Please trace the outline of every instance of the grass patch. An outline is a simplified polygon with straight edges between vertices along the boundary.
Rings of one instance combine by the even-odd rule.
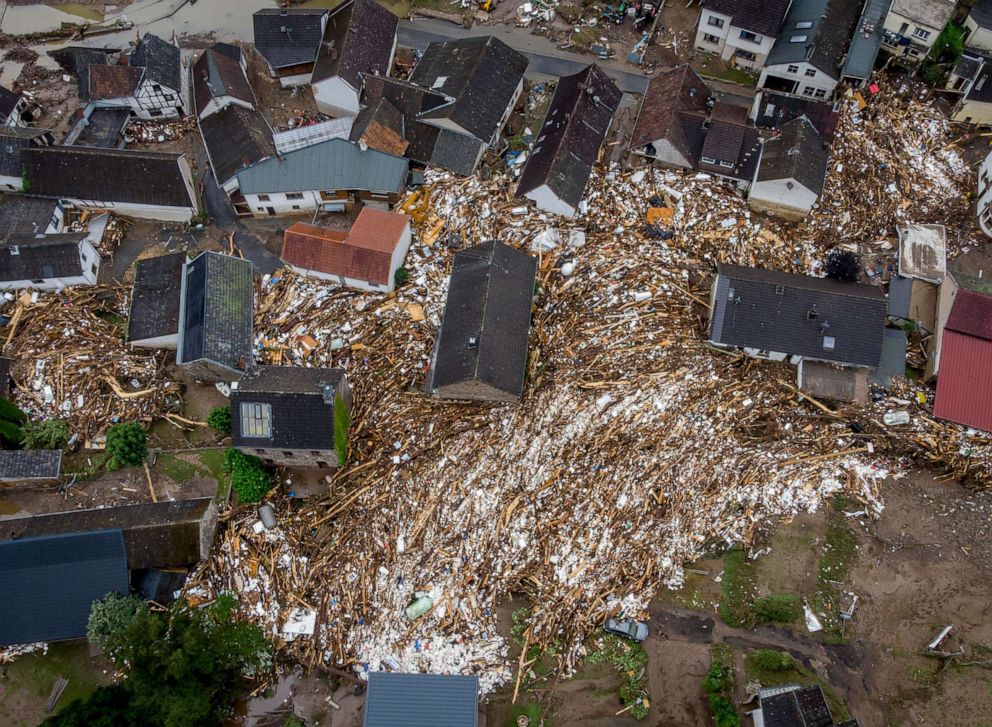
[[[62,474],[68,476],[75,475],[78,481],[87,479],[98,475],[105,471],[107,462],[111,456],[104,450],[97,451],[83,451],[72,453],[64,453],[62,461]]]
[[[858,557],[856,537],[843,514],[845,508],[854,504],[842,497],[834,500],[834,512],[831,516],[827,528],[825,545],[820,555],[818,567],[818,586],[812,600],[812,606],[824,627],[824,635],[834,640],[843,639],[840,615],[841,606],[839,584],[847,581],[851,569],[856,562]]]
[[[600,43],[601,31],[596,27],[589,27],[585,26],[573,32],[569,39],[570,44],[585,50],[589,50],[591,46]]]
[[[788,624],[796,622],[802,615],[802,601],[798,595],[786,593],[776,593],[756,599],[752,607],[752,611],[756,619],[762,623],[779,623]]]
[[[736,687],[736,675],[732,648],[726,644],[718,642],[711,645],[710,651],[712,659],[711,666],[702,684],[702,689],[706,693],[715,724],[719,727],[738,727],[740,723],[740,717],[732,700],[733,694]]]
[[[724,559],[724,571],[721,582],[722,596],[718,611],[721,618],[728,626],[739,628],[752,628],[757,621],[753,610],[756,594],[756,582],[755,575],[741,548],[734,548],[726,552]]]
[[[534,726],[541,724],[541,709],[539,705],[526,703],[513,706],[504,723],[505,727],[517,727],[517,718],[520,716],[527,716],[530,720],[530,724]],[[543,724],[547,727],[551,724],[549,720],[545,720]]]
[[[215,494],[215,499],[218,503],[227,499],[230,482],[229,480],[230,476],[224,470],[224,454],[225,450],[218,449],[216,450],[206,450],[198,453],[198,457],[203,467],[205,467],[211,478],[215,479],[217,486]]]
[[[0,690],[0,714],[4,715],[3,723],[9,727],[32,726],[45,718],[45,705],[57,678],[62,675],[68,679],[68,683],[58,703],[56,712],[77,698],[84,698],[94,691],[104,680],[101,672],[90,660],[88,643],[54,644],[49,647],[47,654],[36,653],[18,657],[7,667],[5,679]]]
[[[649,713],[648,708],[649,704],[646,677],[647,654],[639,643],[620,638],[614,635],[599,632],[593,637],[587,661],[594,664],[601,663],[609,664],[616,669],[622,680],[619,689],[619,695],[629,715],[638,720],[646,718]]]
[[[199,474],[207,474],[194,464],[178,457],[170,453],[159,453],[156,467],[173,480],[178,483],[189,481]]]
[[[745,655],[744,660],[745,677],[748,682],[758,682],[764,687],[768,687],[795,684],[806,686],[817,684],[821,687],[835,721],[842,722],[851,718],[846,707],[829,685],[818,679],[816,675],[786,653],[767,650],[756,650]]]

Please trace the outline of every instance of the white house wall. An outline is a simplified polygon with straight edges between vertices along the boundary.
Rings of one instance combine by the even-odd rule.
[[[173,350],[177,349],[178,339],[178,332],[174,334],[131,341],[130,345],[134,348],[168,349]]]
[[[164,206],[92,200],[84,200],[72,198],[62,198],[67,202],[76,207],[87,209],[110,210],[120,215],[142,219],[151,219],[172,222],[188,222],[197,211],[191,207]]]
[[[297,86],[306,85],[310,82],[311,72],[307,72],[288,76],[280,76],[279,79],[280,83],[283,88],[291,88]]]
[[[159,85],[157,90],[151,81],[145,80],[140,85],[135,94],[137,104],[136,113],[139,118],[146,119],[178,118],[184,101],[179,90]]]
[[[254,105],[229,95],[218,97],[214,97],[204,106],[199,115],[199,119],[203,119],[222,110],[230,105],[235,105],[250,110],[254,110]]]
[[[977,198],[976,206],[979,224],[983,232],[987,236],[992,237],[992,152],[990,152],[983,161],[978,169]]]
[[[965,99],[963,99],[955,110],[951,116],[952,120],[983,126],[992,125],[992,104]]]
[[[268,216],[270,207],[275,215],[294,214],[316,210],[321,203],[319,192],[313,191],[301,192],[303,199],[287,199],[287,193],[251,194],[244,195],[253,215],[258,216]]]
[[[575,208],[560,199],[550,188],[546,183],[524,195],[532,200],[539,209],[569,218],[573,217],[575,213]]]
[[[12,176],[0,175],[0,187],[3,191],[22,192],[23,190],[23,181],[22,177],[16,177]]]
[[[651,145],[655,148],[655,154],[651,156],[639,150],[637,151],[647,158],[656,160],[661,163],[679,168],[692,169],[692,162],[682,152],[666,139],[655,140]]]
[[[830,99],[837,85],[838,81],[807,62],[791,64],[777,64],[765,67],[762,71],[758,83],[758,88],[764,88],[769,76],[797,83],[792,95],[818,100]],[[812,76],[806,74],[812,72]],[[794,67],[794,71],[789,70]]]
[[[404,260],[408,253],[411,242],[411,227],[409,222],[407,222],[399,242],[394,250],[392,254],[391,259],[387,290],[391,292],[395,289],[395,274],[397,269],[402,266]]]
[[[360,111],[359,92],[338,75],[312,84],[312,91],[319,111],[336,118],[352,117],[357,115]]]
[[[804,218],[812,209],[819,196],[793,179],[787,180],[782,180],[755,181],[751,186],[748,199],[749,205],[754,209],[796,220]]]
[[[741,32],[753,32],[748,29],[733,25],[731,17],[704,8],[701,13],[695,40],[695,47],[700,50],[718,55],[725,61],[732,61],[734,65],[745,69],[757,71],[763,67],[775,41],[776,37],[757,34],[759,38],[757,43],[741,37]],[[735,55],[738,49],[756,55],[752,61]],[[710,18],[723,20],[723,28],[718,28],[710,24]],[[713,36],[719,39],[715,42],[707,41],[705,35]]]
[[[964,23],[969,32],[965,45],[969,48],[973,48],[979,50],[992,51],[992,30],[978,26],[969,14]]]

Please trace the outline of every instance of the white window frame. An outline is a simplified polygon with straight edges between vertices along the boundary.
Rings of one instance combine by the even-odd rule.
[[[807,86],[803,88],[802,92],[802,96],[813,97],[815,90],[812,86]]]
[[[798,74],[799,70],[799,66],[794,64],[787,66],[787,72],[791,74]]]
[[[825,99],[827,92],[825,89],[816,89],[814,94],[814,98],[819,99]]]
[[[915,27],[913,31],[913,37],[922,40],[927,40],[931,37],[931,32],[919,27]]]
[[[240,424],[241,436],[245,438],[262,439],[272,439],[272,421],[271,404],[259,402],[240,402],[240,409],[241,419]],[[250,425],[246,429],[246,424]]]
[[[725,26],[725,20],[716,16],[710,15],[707,21],[707,25],[721,29]]]
[[[812,68],[808,68],[804,71],[804,75],[805,77],[809,77],[811,78],[816,77],[816,70]]]

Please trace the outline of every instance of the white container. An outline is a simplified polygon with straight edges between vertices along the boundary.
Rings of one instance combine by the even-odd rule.
[[[890,426],[904,425],[910,423],[910,416],[908,412],[904,410],[889,412],[883,415],[883,421],[885,425]]]

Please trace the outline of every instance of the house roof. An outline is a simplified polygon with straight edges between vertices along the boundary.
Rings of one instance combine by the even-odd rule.
[[[78,46],[69,46],[69,47],[52,50],[48,54],[63,68],[69,73],[76,76],[78,94],[81,101],[89,101],[89,68],[94,65],[106,65],[111,56],[119,54],[120,50],[116,48],[97,48]]]
[[[705,116],[710,91],[703,81],[687,63],[660,74],[650,80],[642,101],[631,137],[630,147],[635,149],[665,138],[688,154],[688,142],[678,122],[677,112],[686,111]]]
[[[760,703],[764,727],[832,727],[834,721],[819,684],[785,690],[774,690],[779,693],[761,697]]]
[[[789,9],[781,33],[768,55],[766,66],[807,62],[833,79],[839,79],[839,70],[863,5],[863,0],[794,0]],[[798,26],[809,23],[810,28],[802,28]]]
[[[437,335],[429,389],[436,390],[449,385],[473,380],[482,382],[513,396],[522,395],[526,367],[532,302],[537,264],[536,258],[494,240],[454,254],[443,320]],[[472,347],[469,339],[476,339]]]
[[[345,375],[343,369],[278,366],[256,366],[247,371],[231,394],[232,422],[232,445],[236,447],[317,450],[334,450],[334,401]],[[244,437],[241,420],[241,404],[268,404],[270,408],[270,437]]]
[[[101,108],[93,108],[86,123],[72,143],[73,146],[81,146],[97,148],[120,148],[122,135],[124,130],[131,118],[129,109],[125,107],[115,107]]]
[[[363,73],[388,76],[398,22],[398,17],[374,0],[349,0],[333,10],[329,16],[312,74],[311,84],[333,77],[340,77],[357,91],[361,90]]]
[[[734,26],[765,36],[777,37],[781,28],[791,0],[704,0],[702,4],[704,8],[731,17]]]
[[[561,77],[518,184],[516,195],[521,196],[546,184],[556,196],[574,208],[582,198],[586,184],[623,93],[597,65],[593,64],[576,74]]]
[[[946,228],[942,225],[905,224],[896,226],[900,244],[900,251],[898,263],[899,275],[910,278],[915,278],[938,284],[942,281],[946,273]]]
[[[127,340],[132,342],[178,334],[183,266],[186,261],[186,253],[179,252],[141,260],[136,263],[129,316]]]
[[[0,198],[0,237],[5,237],[12,234],[25,234],[32,235],[45,232],[58,208],[57,200],[18,194],[2,194]]]
[[[376,193],[396,193],[402,191],[408,174],[408,163],[406,159],[371,149],[362,150],[346,139],[336,138],[289,152],[284,155],[263,160],[237,172],[240,188],[243,194],[279,192],[329,191],[349,189],[370,191]]]
[[[62,456],[62,450],[0,450],[0,481],[7,482],[14,482],[30,480],[51,480],[59,478]]]
[[[180,337],[177,361],[182,364],[204,359],[218,363],[231,369],[243,370],[251,363],[253,344],[254,285],[252,263],[246,260],[208,251],[201,254],[186,264],[180,323]]]
[[[480,159],[486,148],[486,144],[471,136],[455,132],[448,129],[439,129],[429,161],[431,166],[447,170],[467,177],[474,173]]]
[[[941,344],[940,363],[934,406],[934,416],[988,432],[992,432],[992,376],[976,376],[976,372],[987,372],[992,370],[992,341],[987,337],[979,337],[948,328],[944,331]],[[959,291],[952,312],[952,317],[958,301],[966,291]]]
[[[817,195],[821,194],[827,170],[828,148],[810,121],[803,116],[781,125],[779,135],[764,142],[755,181],[784,180],[794,180]]]
[[[985,59],[983,59],[977,72],[973,77],[974,79],[966,95],[967,100],[983,103],[992,103],[992,74],[992,63]]]
[[[880,359],[886,310],[885,294],[877,287],[720,263],[711,319],[710,341],[718,344],[758,349],[859,366],[878,367]]]
[[[0,246],[0,281],[6,282],[28,280],[76,277],[82,275],[83,271],[79,247],[80,241],[87,237],[87,233],[68,233],[47,235],[37,233],[8,235]]]
[[[335,138],[349,138],[355,119],[350,117],[331,119],[312,124],[307,124],[273,134],[273,140],[277,151],[282,154]]]
[[[883,23],[889,4],[889,0],[867,0],[855,28],[842,69],[842,76],[860,79],[867,79],[872,72],[881,44],[883,33]]]
[[[760,154],[762,134],[758,129],[739,123],[716,119],[711,122],[708,128],[704,128],[704,119],[695,114],[679,114],[679,121],[690,143],[690,156],[696,169],[718,175],[750,182],[754,177]],[[731,167],[721,166],[720,162],[733,163]],[[704,156],[710,159],[716,159],[716,163],[704,161]]]
[[[404,673],[392,672],[374,672],[369,675],[368,693],[366,697],[363,727],[394,727],[401,724],[405,727],[476,727],[478,720],[478,701],[479,681],[477,676]]]
[[[755,121],[756,126],[776,130],[789,121],[804,116],[811,122],[825,143],[832,143],[839,119],[839,115],[833,104],[776,93],[762,89]]]
[[[138,46],[131,55],[130,62],[132,66],[143,67],[145,71],[144,80],[177,91],[181,90],[181,55],[178,47],[150,33],[146,33]]]
[[[962,334],[985,340],[992,341],[992,296],[962,288],[958,290],[949,317],[945,326],[945,330],[952,330]],[[943,355],[940,362],[943,366]]]
[[[0,175],[14,177],[21,177],[24,173],[24,165],[23,154],[24,150],[37,144],[46,135],[52,135],[49,130],[26,127],[17,127],[0,125]]]
[[[259,111],[235,105],[230,105],[219,111],[199,120],[200,131],[213,173],[218,184],[222,186],[234,177],[239,169],[275,154],[272,132],[265,118]]]
[[[370,76],[366,75],[362,101],[369,106],[379,99],[387,99],[404,117],[404,137],[409,142],[404,155],[409,159],[425,164],[431,161],[440,131],[436,126],[432,126],[418,121],[420,114],[451,103],[451,99],[441,94],[398,79]]]
[[[487,144],[494,138],[523,78],[528,62],[527,58],[492,35],[430,43],[409,78],[412,83],[455,99],[453,103],[427,111],[421,110],[420,118],[425,121],[444,121],[456,125],[466,133]]]
[[[0,599],[0,645],[55,641],[85,637],[92,603],[112,592],[127,596],[129,588],[129,575],[122,534],[119,529],[39,537],[0,543],[0,580],[4,585],[4,598]]]
[[[9,116],[16,108],[21,98],[21,94],[6,88],[0,85],[0,114],[5,118]]]
[[[402,157],[409,144],[404,135],[404,116],[388,100],[381,98],[364,107],[356,117],[350,133],[350,140],[364,142],[371,148]]]
[[[156,152],[63,146],[50,146],[24,150],[27,177],[32,193],[42,196],[110,202],[182,207],[195,207],[179,165],[182,155]]]
[[[106,530],[122,530],[129,569],[134,570],[148,568],[181,567],[195,564],[208,553],[215,533],[217,509],[212,497],[114,506],[12,518],[0,521],[0,541],[17,540],[25,538]]]
[[[115,65],[95,64],[90,67],[88,76],[89,90],[89,99],[94,101],[127,97],[133,95],[145,73],[144,68],[127,65]]]
[[[988,29],[992,29],[992,0],[976,0],[969,12],[969,17],[980,27]]]
[[[271,67],[277,69],[292,66],[313,63],[316,57],[321,40],[323,28],[322,20],[329,11],[320,9],[289,9],[267,8],[256,11],[253,15],[254,44],[257,51],[264,57]]]
[[[942,29],[954,11],[955,4],[954,0],[893,0],[889,12],[898,14],[933,28]]]
[[[232,58],[230,54],[219,50],[218,46],[227,44],[218,44],[202,52],[193,66],[192,71],[193,99],[198,116],[212,99],[226,96],[240,100],[254,107],[255,103],[254,94],[237,58]],[[240,48],[228,45],[240,54]]]

